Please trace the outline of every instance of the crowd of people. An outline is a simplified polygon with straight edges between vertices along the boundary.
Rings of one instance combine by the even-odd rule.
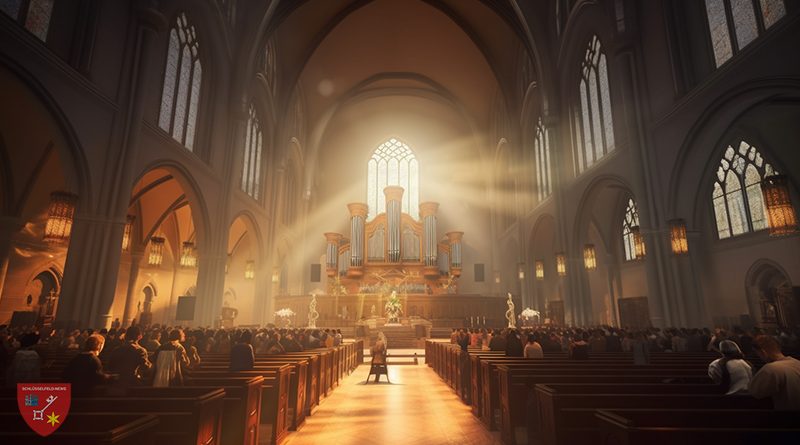
[[[491,329],[453,329],[450,340],[465,352],[470,348],[502,352],[507,356],[541,360],[546,352],[567,352],[567,358],[586,361],[593,354],[612,352],[631,353],[633,365],[649,365],[652,352],[701,353],[715,352],[721,356],[708,364],[708,376],[716,383],[722,386],[726,394],[749,394],[757,398],[771,397],[775,408],[785,410],[800,410],[800,361],[790,355],[800,353],[800,345],[797,331],[777,331],[769,333],[759,329],[748,331],[736,327],[730,332],[723,329],[685,329],[681,328],[629,330],[604,326],[583,329],[551,327]],[[755,374],[750,361],[756,359],[764,363]]]
[[[256,354],[279,354],[317,348],[338,346],[343,340],[341,330],[329,329],[281,329],[273,328],[251,329],[186,329],[156,325],[145,330],[136,325],[123,329],[50,330],[43,332],[33,329],[0,327],[0,367],[8,387],[17,383],[41,381],[43,367],[49,366],[48,358],[64,355],[70,357],[61,374],[62,381],[72,383],[73,395],[89,395],[99,387],[123,389],[132,386],[149,386],[162,387],[183,385],[183,373],[200,365],[203,353],[229,354],[231,371],[253,370]]]

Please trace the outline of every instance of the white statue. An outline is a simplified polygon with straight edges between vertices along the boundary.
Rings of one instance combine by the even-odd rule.
[[[316,328],[316,322],[319,317],[319,315],[316,309],[317,304],[316,295],[312,293],[312,299],[309,305],[308,322],[308,328]]]
[[[508,292],[508,298],[507,302],[508,308],[505,315],[508,321],[508,328],[516,328],[515,306],[512,299],[512,294]]]

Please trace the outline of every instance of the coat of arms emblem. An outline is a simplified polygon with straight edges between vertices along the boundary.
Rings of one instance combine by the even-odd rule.
[[[18,383],[17,390],[18,408],[25,421],[32,430],[42,436],[48,436],[58,429],[65,421],[70,407],[71,393],[71,385],[67,383]]]

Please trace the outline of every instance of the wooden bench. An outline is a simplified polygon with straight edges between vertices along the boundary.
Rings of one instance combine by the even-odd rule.
[[[70,412],[67,419],[59,429],[47,437],[41,437],[30,429],[18,412],[11,413],[3,411],[0,415],[0,442],[11,445],[21,444],[40,445],[58,444],[63,445],[138,445],[154,443],[159,420],[156,415],[142,415],[96,412]]]
[[[716,443],[723,443],[727,445],[748,445],[752,444],[793,445],[800,443],[800,412],[767,410],[719,409],[713,410],[686,408],[682,409],[605,409],[594,412],[604,444],[635,445],[668,445],[672,444],[693,445],[704,445]]]
[[[594,410],[610,408],[693,408],[716,409],[729,408],[752,409],[766,409],[771,407],[769,400],[758,400],[748,396],[728,396],[717,393],[719,388],[708,384],[711,388],[704,390],[693,388],[690,394],[687,387],[683,393],[672,385],[666,385],[560,384],[536,384],[535,388],[539,414],[539,425],[542,443],[546,445],[575,445],[596,443],[599,431],[594,415]]]

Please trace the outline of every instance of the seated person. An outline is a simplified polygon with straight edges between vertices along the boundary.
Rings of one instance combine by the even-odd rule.
[[[725,389],[727,395],[745,392],[747,392],[752,375],[751,366],[745,361],[742,353],[738,346],[735,342],[728,340],[724,340],[719,343],[719,349],[723,357],[715,360],[708,366],[708,376],[716,383],[722,385]]]
[[[92,334],[86,340],[84,346],[84,351],[72,358],[63,371],[62,378],[67,382],[72,383],[72,394],[76,396],[87,396],[92,394],[96,387],[103,385],[112,380],[112,375],[108,374],[104,372],[102,363],[98,357],[104,346],[105,340],[100,334]]]

